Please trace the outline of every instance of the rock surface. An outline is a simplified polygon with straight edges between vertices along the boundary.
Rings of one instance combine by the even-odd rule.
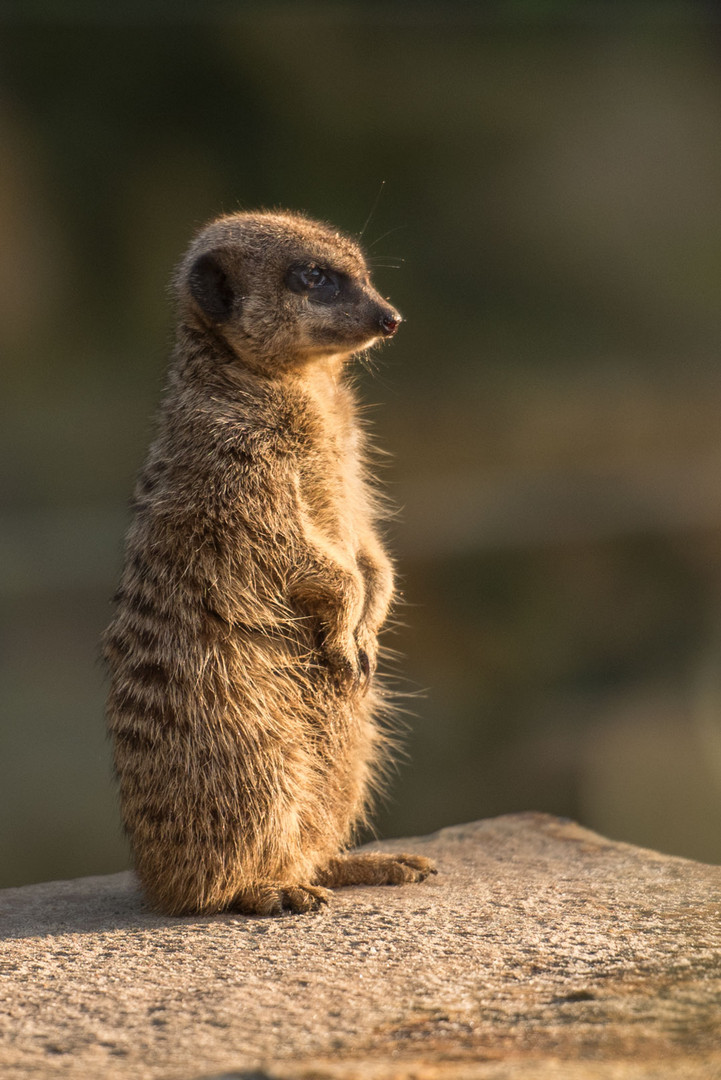
[[[339,891],[325,913],[270,920],[236,915],[171,919],[146,910],[131,873],[8,889],[0,893],[0,1077],[124,1080],[264,1080],[582,1080],[649,1080],[721,1077],[721,869],[607,841],[573,823],[538,814],[519,814],[443,830],[429,837],[375,846],[420,852],[438,860],[439,876],[405,888],[358,888]]]

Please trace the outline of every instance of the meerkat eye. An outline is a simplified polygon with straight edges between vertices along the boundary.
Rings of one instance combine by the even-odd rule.
[[[290,268],[286,276],[286,284],[291,292],[308,295],[313,302],[322,304],[331,303],[339,296],[341,289],[341,283],[337,274],[330,270],[311,265],[295,265]]]

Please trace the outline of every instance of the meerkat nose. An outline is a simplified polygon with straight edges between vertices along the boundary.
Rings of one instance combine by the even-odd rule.
[[[401,316],[396,312],[387,312],[382,314],[379,320],[379,325],[384,336],[389,337],[394,335],[401,321]]]

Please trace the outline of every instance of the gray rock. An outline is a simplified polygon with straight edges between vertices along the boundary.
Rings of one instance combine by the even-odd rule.
[[[6,1080],[61,1077],[99,1080],[480,1080],[661,1080],[721,1077],[721,869],[610,842],[570,822],[536,814],[519,814],[442,830],[430,837],[376,845],[387,850],[414,850],[436,858],[440,874],[423,884],[401,888],[356,888],[338,892],[326,913],[273,920],[236,916],[169,918],[148,911],[129,872],[0,891],[0,1075]]]

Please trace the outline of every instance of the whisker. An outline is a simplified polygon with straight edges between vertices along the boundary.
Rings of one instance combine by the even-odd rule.
[[[359,240],[363,240],[362,239],[378,204],[386,182],[382,179],[379,189],[367,218],[359,235]]]
[[[408,225],[399,225],[390,229],[377,238],[373,243],[369,244],[368,247],[372,248],[382,240],[393,233],[402,229],[408,228]]]

